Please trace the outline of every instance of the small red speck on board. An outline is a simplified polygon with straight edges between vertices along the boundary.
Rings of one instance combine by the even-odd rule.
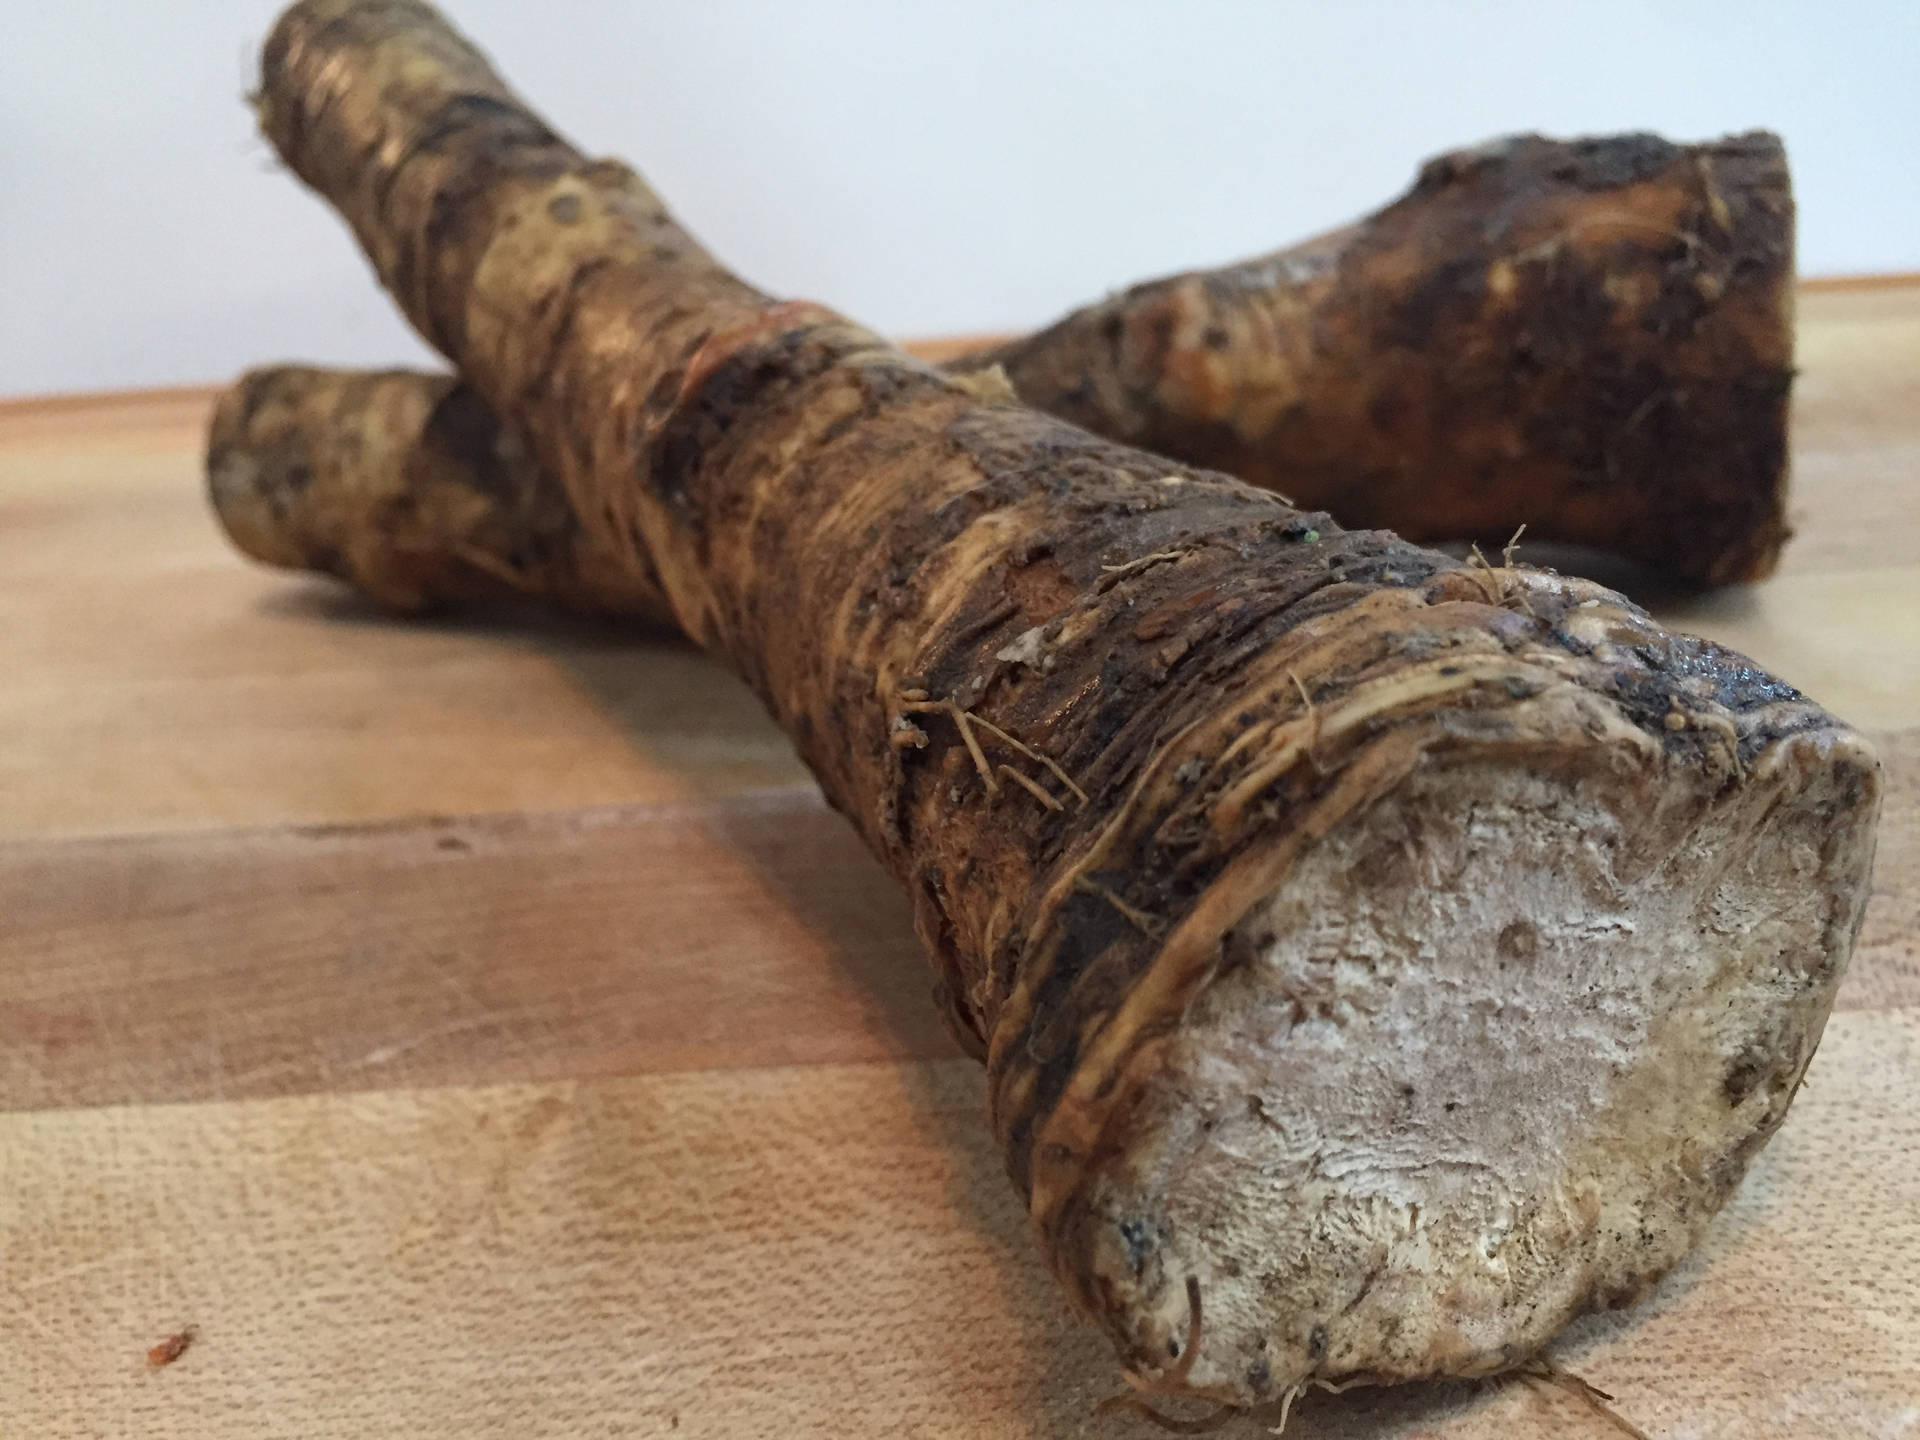
[[[171,1335],[147,1350],[146,1357],[149,1366],[155,1368],[167,1367],[180,1359],[192,1345],[196,1336],[196,1327],[189,1326]]]

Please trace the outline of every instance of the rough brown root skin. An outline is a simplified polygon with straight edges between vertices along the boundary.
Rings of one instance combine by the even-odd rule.
[[[1521,136],[1428,161],[1411,193],[1358,225],[1256,261],[1138,286],[1027,338],[951,366],[974,381],[1004,372],[1023,400],[1094,431],[1268,485],[1354,525],[1382,526],[1413,539],[1503,541],[1524,524],[1532,538],[1613,550],[1685,583],[1736,584],[1769,574],[1786,539],[1787,403],[1791,380],[1793,207],[1785,156],[1776,137],[1761,132],[1697,146],[1631,134],[1567,142]],[[470,456],[481,471],[467,488],[541,514],[541,546],[525,558],[496,548],[521,517],[461,537],[474,549],[435,558],[424,526],[383,567],[397,594],[420,582],[460,599],[490,565],[519,587],[580,609],[635,613],[631,581],[582,535],[567,536],[559,487],[489,429],[484,402],[425,374],[412,398],[399,371],[362,385],[351,374],[293,370],[247,376],[252,395],[299,386],[291,414],[277,402],[258,436],[232,432],[227,456],[252,455],[252,484],[288,528],[278,540],[245,527],[243,488],[215,498],[237,541],[264,560],[327,534],[317,559],[383,546],[381,530],[405,524],[408,476],[427,488],[417,504],[429,512],[457,495],[458,467]],[[299,495],[309,469],[338,477],[323,498]],[[414,432],[415,417],[436,406],[452,417]],[[636,611],[661,619],[665,600],[645,595]],[[338,502],[349,512],[324,523],[315,506]]]
[[[338,575],[395,609],[414,611],[465,600],[524,596],[588,613],[629,616],[669,625],[672,619],[649,563],[636,564],[588,541],[559,486],[545,477],[510,431],[500,426],[479,396],[450,377],[400,371],[363,373],[283,365],[249,372],[221,396],[209,428],[207,471],[210,501],[227,532],[241,551],[268,564]]]
[[[1646,133],[1566,142],[1521,135],[1430,160],[1407,195],[1351,227],[1244,264],[1142,284],[964,364],[1001,364],[1021,399],[1100,434],[1231,473],[1330,511],[1347,524],[1388,526],[1409,539],[1503,541],[1524,523],[1531,537],[1606,549],[1687,582],[1728,585],[1768,575],[1790,533],[1786,518],[1788,394],[1792,376],[1793,205],[1786,159],[1778,137],[1758,131],[1706,144],[1676,145]]]
[[[774,303],[720,270],[629,169],[587,159],[550,132],[431,10],[410,0],[310,0],[287,13],[266,45],[262,125],[291,167],[343,209],[397,299],[558,480],[595,545],[653,569],[681,627],[753,683],[838,807],[910,893],[954,1029],[987,1056],[993,1120],[1052,1267],[1143,1385],[1250,1404],[1307,1379],[1483,1372],[1516,1361],[1566,1316],[1650,1285],[1724,1195],[1777,1118],[1829,1005],[1865,898],[1879,771],[1857,739],[1815,705],[1726,651],[1665,633],[1610,591],[1533,572],[1464,566],[1377,532],[1349,532],[1226,477],[1172,465],[955,382],[818,306]],[[1494,885],[1552,963],[1521,965],[1537,1024],[1509,1017],[1506,1032],[1569,1055],[1572,1080],[1542,1103],[1520,1089],[1475,1104],[1488,1192],[1503,1198],[1512,1287],[1459,1289],[1458,1259],[1403,1250],[1379,1261],[1401,1308],[1433,1318],[1402,1334],[1329,1315],[1326,1340],[1298,1342],[1301,1296],[1339,1297],[1364,1246],[1294,1249],[1334,1193],[1265,1183],[1275,1150],[1232,1153],[1201,1138],[1222,1093],[1303,1106],[1268,1081],[1314,1063],[1287,1035],[1236,1049],[1231,1027],[1285,1011],[1295,959],[1262,938],[1289,906],[1319,911],[1314,888],[1388,840],[1367,893],[1387,1014],[1396,997],[1485,988],[1487,912],[1439,904],[1449,866],[1476,877],[1472,826],[1454,822],[1478,796],[1508,857]],[[1448,1178],[1453,1136],[1383,1115],[1377,1139],[1405,1151],[1404,1185],[1450,1237],[1481,1221],[1481,1192]],[[1582,876],[1593,913],[1632,924],[1600,1022],[1575,1023],[1595,994],[1556,925],[1561,874]],[[1348,1020],[1344,1031],[1391,1073],[1438,1074],[1416,1026]],[[1708,971],[1717,992],[1749,997],[1740,1022],[1701,1039],[1689,1030]],[[1284,1126],[1373,1127],[1370,1092],[1328,1110],[1277,1112]],[[1503,1149],[1508,1132],[1548,1136],[1548,1154]],[[1333,1184],[1365,1205],[1372,1181]]]

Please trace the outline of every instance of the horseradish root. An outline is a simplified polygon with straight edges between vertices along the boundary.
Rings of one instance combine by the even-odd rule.
[[[1792,371],[1793,208],[1786,158],[1776,136],[1762,132],[1682,146],[1645,133],[1566,142],[1522,135],[1430,160],[1407,195],[1349,228],[1243,264],[1138,285],[1033,335],[956,364],[1001,365],[1022,400],[1102,434],[1267,485],[1353,525],[1387,525],[1408,538],[1503,541],[1524,523],[1530,536],[1613,551],[1685,582],[1726,585],[1768,575],[1786,539],[1787,410]]]
[[[1644,134],[1561,142],[1523,136],[1427,162],[1413,193],[1368,220],[1315,242],[1235,267],[1140,286],[1025,339],[953,364],[963,374],[999,362],[1024,400],[1109,436],[1268,484],[1349,524],[1383,525],[1411,538],[1503,541],[1524,524],[1530,536],[1619,552],[1684,583],[1733,583],[1764,577],[1785,541],[1787,395],[1791,377],[1792,196],[1778,139],[1759,134],[1683,147]],[[555,516],[555,483],[524,462],[499,466],[483,403],[437,376],[413,377],[422,394],[408,402],[401,371],[363,386],[348,372],[257,372],[230,405],[255,406],[282,385],[301,389],[309,403],[274,408],[270,437],[228,426],[224,455],[253,457],[249,486],[215,492],[240,544],[265,560],[306,563],[250,548],[263,534],[246,516],[271,496],[293,535],[315,508],[342,496],[404,496],[409,472],[440,493],[469,453],[492,472],[469,487],[500,497],[499,480],[520,485],[520,503]],[[633,602],[617,572],[594,572],[617,587],[605,598],[572,586],[544,593],[582,608],[627,612]],[[457,414],[454,436],[424,433],[418,456],[393,427],[442,405]],[[409,569],[460,581],[476,562],[408,549]],[[314,464],[341,481],[333,496],[304,497],[305,476]],[[354,532],[376,549],[388,512],[372,509]]]
[[[1347,532],[1264,491],[1130,449],[953,380],[818,305],[774,302],[721,269],[626,166],[588,159],[548,129],[432,10],[414,0],[311,0],[287,12],[268,41],[258,105],[264,129],[291,167],[344,212],[395,298],[558,482],[592,544],[658,584],[679,626],[752,683],[836,804],[910,894],[954,1031],[987,1060],[993,1121],[1051,1267],[1142,1388],[1255,1404],[1310,1382],[1486,1373],[1518,1363],[1575,1313],[1639,1295],[1687,1248],[1783,1115],[1825,1019],[1865,897],[1879,771],[1859,739],[1795,692],[1717,647],[1667,634],[1611,592],[1537,572],[1461,564],[1377,532]]]
[[[517,596],[544,600],[571,610],[672,622],[652,571],[590,544],[558,485],[547,478],[471,390],[448,377],[406,371],[356,372],[285,366],[250,372],[221,396],[210,425],[207,458],[210,499],[230,537],[243,552],[270,564],[334,574],[397,610],[418,610],[450,602]]]

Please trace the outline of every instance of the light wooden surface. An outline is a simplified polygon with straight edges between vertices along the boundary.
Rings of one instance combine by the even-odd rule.
[[[1140,1418],[1091,1414],[1117,1380],[1103,1345],[1070,1320],[1039,1264],[983,1123],[980,1079],[941,1034],[903,903],[820,800],[744,689],[677,643],[518,616],[397,624],[326,586],[251,569],[227,551],[198,498],[204,394],[0,405],[0,1308],[0,1437],[1144,1436]],[[1663,607],[1679,621],[1737,645],[1874,733],[1892,773],[1874,901],[1843,1000],[1794,1113],[1702,1250],[1639,1311],[1580,1322],[1553,1351],[1656,1437],[1920,1436],[1920,754],[1920,285],[1804,295],[1795,454],[1800,535],[1768,585]],[[1603,1437],[1618,1433],[1568,1395],[1513,1382],[1307,1400],[1289,1435]],[[189,1324],[197,1338],[175,1365],[150,1370],[146,1349]]]

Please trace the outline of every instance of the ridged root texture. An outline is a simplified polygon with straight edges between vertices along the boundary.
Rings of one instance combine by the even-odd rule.
[[[1769,573],[1786,538],[1786,404],[1792,372],[1792,200],[1784,152],[1775,136],[1758,133],[1684,147],[1641,133],[1564,142],[1523,135],[1429,161],[1409,195],[1335,234],[1240,265],[1138,285],[1028,337],[947,367],[1108,437],[1239,474],[1354,522],[1391,528],[1409,538],[1502,541],[1515,532],[1632,557],[1672,582],[1733,583]],[[249,374],[224,403],[214,431],[215,503],[235,540],[260,559],[341,573],[404,609],[509,589],[581,610],[666,618],[664,597],[636,592],[630,566],[611,564],[573,523],[562,491],[473,392],[442,377],[286,367]]]
[[[1686,1246],[1780,1117],[1830,1004],[1864,896],[1878,771],[1860,742],[1803,697],[1723,650],[1668,635],[1609,591],[1540,574],[1459,564],[1379,532],[1349,532],[1226,477],[1168,464],[954,381],[819,306],[771,301],[721,270],[625,166],[587,159],[550,132],[426,6],[332,0],[292,9],[267,42],[262,124],[290,166],[343,210],[398,301],[559,482],[594,545],[656,579],[678,625],[751,682],[838,806],[909,892],[955,1032],[988,1060],[994,1122],[1052,1267],[1143,1384],[1250,1403],[1311,1377],[1478,1373],[1516,1360],[1577,1310],[1637,1294]],[[1195,1356],[1180,1357],[1194,1292],[1209,1298]]]
[[[1737,584],[1770,574],[1790,533],[1786,518],[1788,397],[1793,374],[1794,209],[1786,157],[1777,136],[1757,132],[1690,146],[1639,133],[1562,142],[1525,134],[1431,159],[1406,195],[1357,223],[1273,255],[1133,286],[1034,334],[956,364],[1001,365],[1021,399],[1102,434],[1232,473],[1334,512],[1349,524],[1388,525],[1409,538],[1502,541],[1524,523],[1531,537],[1608,550],[1684,583]]]

